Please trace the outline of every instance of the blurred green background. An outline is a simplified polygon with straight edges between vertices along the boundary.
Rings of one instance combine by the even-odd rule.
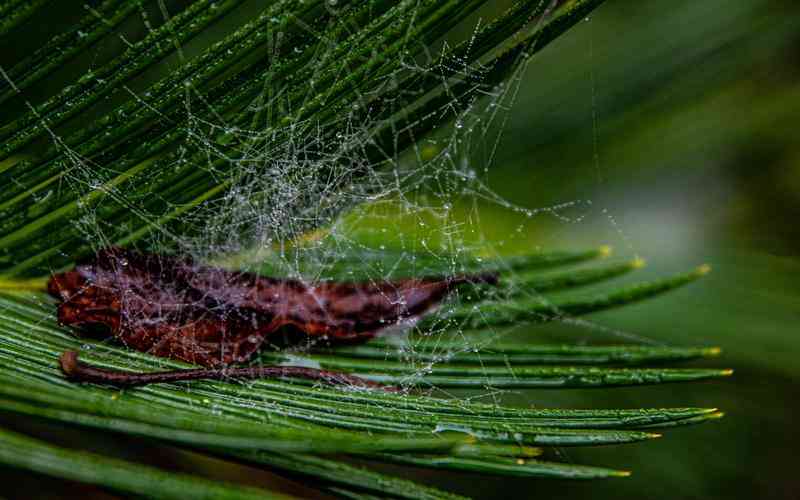
[[[635,2],[610,0],[591,17],[537,57],[527,71],[490,175],[490,184],[500,195],[527,208],[540,208],[578,199],[592,202],[567,213],[587,214],[581,222],[569,223],[541,216],[527,222],[504,212],[493,218],[483,211],[484,228],[500,239],[524,223],[524,234],[545,247],[607,242],[624,254],[637,254],[648,260],[647,273],[664,274],[707,261],[715,271],[695,285],[647,303],[592,317],[593,323],[661,342],[722,346],[724,364],[737,370],[730,380],[705,384],[612,391],[535,392],[520,397],[521,401],[539,406],[562,405],[595,407],[699,404],[721,407],[728,416],[718,423],[672,431],[657,443],[590,450],[569,450],[564,458],[635,469],[629,480],[592,483],[482,481],[488,498],[499,483],[509,496],[553,498],[800,498],[800,479],[795,473],[800,434],[793,418],[799,412],[800,346],[800,8],[799,2],[767,0],[693,0]],[[598,334],[593,328],[582,333],[571,330],[586,339]]]
[[[529,330],[529,339],[556,336],[578,340],[640,340],[683,345],[718,345],[725,351],[717,365],[735,368],[734,378],[707,383],[609,390],[530,391],[507,398],[509,403],[540,406],[600,407],[719,406],[728,416],[719,422],[668,431],[664,439],[641,444],[560,452],[563,460],[634,470],[632,478],[599,482],[572,482],[482,477],[384,467],[476,497],[558,498],[800,498],[800,478],[795,473],[800,434],[792,416],[800,411],[797,386],[800,375],[800,153],[800,2],[793,0],[609,0],[595,14],[533,59],[521,82],[520,93],[510,109],[487,179],[492,190],[517,205],[533,209],[578,202],[563,214],[576,219],[570,222],[545,214],[530,218],[490,203],[480,207],[481,233],[511,253],[532,247],[565,248],[611,244],[618,254],[643,256],[650,265],[631,279],[667,274],[707,262],[715,271],[698,283],[657,300],[590,317],[591,327],[557,325]],[[273,476],[244,468],[227,468],[192,455],[126,438],[100,436],[85,445],[180,469],[202,469],[210,475],[259,483],[276,481]],[[2,468],[2,490],[16,498],[106,495],[95,490]],[[13,421],[14,426],[36,425],[39,431],[75,442],[60,429]],[[24,40],[17,48],[3,48],[3,59],[15,59],[25,48]],[[284,491],[304,496],[308,491],[284,484]],[[482,167],[487,155],[479,152],[472,161]],[[68,14],[52,22],[70,22]],[[498,10],[509,2],[497,1]]]

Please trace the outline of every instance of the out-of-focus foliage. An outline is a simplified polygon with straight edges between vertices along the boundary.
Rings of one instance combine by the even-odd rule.
[[[714,400],[729,411],[719,434],[700,428],[684,431],[693,444],[659,442],[665,454],[654,457],[643,447],[627,447],[615,460],[647,461],[655,466],[622,483],[585,486],[536,484],[537,495],[571,498],[638,498],[647,487],[655,498],[667,494],[672,498],[793,498],[800,495],[800,481],[793,472],[794,452],[800,444],[800,435],[793,417],[800,409],[795,393],[800,376],[800,260],[800,160],[798,156],[800,103],[800,3],[783,0],[655,1],[647,2],[612,1],[539,58],[541,64],[527,74],[516,107],[505,130],[492,173],[493,188],[526,207],[548,206],[569,200],[592,200],[583,222],[571,225],[544,217],[530,222],[498,212],[496,218],[483,211],[483,227],[491,239],[502,239],[521,225],[536,243],[606,241],[625,251],[646,257],[654,274],[700,260],[711,263],[715,272],[688,293],[665,298],[657,308],[639,307],[616,314],[595,316],[597,324],[645,336],[647,340],[679,343],[700,341],[721,346],[737,371],[731,384],[696,386],[687,391],[695,401]],[[531,404],[624,405],[675,397],[671,390],[648,392],[635,389],[611,393],[534,394],[520,399]],[[571,459],[612,455],[600,453],[567,452]],[[508,492],[525,491],[525,484],[508,485]]]

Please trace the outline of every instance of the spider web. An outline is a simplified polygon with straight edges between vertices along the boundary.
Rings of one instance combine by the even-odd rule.
[[[252,119],[249,126],[230,122],[190,81],[185,82],[183,105],[189,118],[176,153],[156,159],[160,167],[142,175],[136,182],[158,185],[164,175],[179,171],[201,171],[226,187],[223,192],[180,216],[179,225],[163,222],[164,215],[183,208],[165,197],[160,212],[144,206],[157,191],[143,200],[107,183],[95,163],[72,148],[53,130],[49,137],[60,149],[66,173],[59,188],[83,193],[99,192],[150,224],[150,233],[134,245],[157,252],[188,254],[200,262],[301,279],[309,283],[332,279],[378,282],[403,277],[444,276],[463,273],[465,262],[493,258],[503,270],[502,248],[482,233],[482,213],[487,205],[516,217],[548,217],[565,224],[576,224],[596,208],[587,200],[572,200],[533,209],[513,204],[490,187],[491,166],[503,139],[503,130],[531,61],[527,58],[506,82],[487,89],[482,84],[488,68],[452,55],[455,41],[447,41],[420,56],[404,56],[418,51],[398,50],[401,62],[380,76],[375,89],[392,88],[412,75],[440,78],[445,89],[460,83],[471,83],[483,96],[462,109],[456,105],[457,97],[435,111],[440,130],[413,143],[410,148],[382,148],[376,156],[373,135],[389,126],[396,137],[413,129],[414,124],[395,119],[404,106],[403,88],[395,88],[394,101],[383,99],[378,103],[389,111],[374,115],[375,95],[357,95],[350,104],[353,110],[325,123],[313,116],[283,125],[274,116],[293,116],[306,107],[320,104],[317,78],[328,77],[325,85],[333,87],[347,79],[351,67],[329,68],[330,59],[348,54],[324,37],[336,27],[357,38],[359,26],[337,25],[336,1],[326,4],[332,13],[329,25],[304,27],[322,42],[297,77],[278,87],[267,85],[249,107]],[[424,380],[436,364],[444,363],[460,353],[476,352],[526,326],[469,333],[449,324],[436,324],[420,336],[408,323],[384,331],[388,349],[398,351],[414,372],[402,379],[403,387],[434,391]],[[113,243],[107,225],[98,215],[104,202],[80,202],[80,215],[73,223],[97,251]],[[292,46],[281,31],[275,31],[270,50],[276,58],[305,48]],[[558,320],[606,335],[631,337],[583,320],[565,317]],[[314,343],[286,350],[285,364],[313,364],[304,355]],[[154,105],[148,88],[123,87],[128,97],[148,108]],[[173,38],[177,62],[163,64],[162,72],[189,59],[194,49]],[[492,387],[487,375],[487,385],[478,395],[498,403],[502,392]],[[288,98],[292,85],[307,85],[306,97],[298,102]],[[547,303],[549,299],[532,288],[513,292]],[[430,362],[415,360],[421,341],[432,354]],[[159,1],[160,23],[171,17],[167,5]],[[142,10],[141,25],[152,31],[154,21]],[[473,37],[483,24],[479,18],[470,18]],[[460,301],[458,290],[443,307],[445,311]],[[459,339],[459,348],[451,342],[436,343],[437,338]],[[410,49],[417,43],[410,35],[403,41]],[[524,236],[510,233],[504,244]],[[173,118],[153,108],[166,123]],[[414,21],[408,22],[407,33],[411,33]],[[559,3],[552,1],[548,13]],[[415,18],[412,7],[407,18]]]

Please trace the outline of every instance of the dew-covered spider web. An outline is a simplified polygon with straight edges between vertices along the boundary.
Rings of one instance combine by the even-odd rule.
[[[73,245],[89,247],[88,255],[116,243],[156,253],[186,255],[198,263],[299,280],[308,284],[330,281],[382,282],[405,278],[454,276],[489,269],[500,273],[500,287],[459,287],[434,313],[382,329],[368,356],[348,369],[369,374],[368,359],[387,370],[373,377],[412,390],[453,395],[450,389],[435,382],[438,367],[466,355],[478,366],[471,374],[483,382],[468,386],[495,401],[503,391],[492,384],[494,377],[514,378],[511,365],[497,362],[492,346],[531,332],[530,320],[516,325],[482,320],[498,314],[494,306],[510,301],[521,309],[535,304],[542,312],[539,318],[575,327],[578,341],[599,337],[638,342],[647,340],[625,332],[612,331],[563,311],[532,279],[552,271],[526,267],[524,257],[508,256],[503,248],[525,238],[529,221],[542,220],[572,226],[603,210],[586,199],[571,199],[530,209],[510,202],[492,186],[492,168],[521,85],[535,74],[535,54],[522,51],[506,78],[495,82],[489,53],[473,57],[489,23],[491,12],[472,12],[457,23],[455,33],[425,41],[422,30],[432,2],[416,1],[396,2],[393,18],[382,8],[353,22],[362,10],[348,2],[328,0],[318,20],[286,18],[280,9],[260,9],[256,2],[219,2],[220,6],[197,7],[196,16],[214,16],[214,8],[228,9],[204,38],[181,36],[180,9],[167,2],[157,2],[157,9],[136,8],[110,37],[134,53],[132,64],[165,46],[167,57],[126,81],[114,82],[115,72],[84,75],[97,88],[114,87],[104,98],[119,106],[111,112],[119,128],[150,119],[156,126],[107,143],[103,150],[86,146],[98,135],[114,133],[99,123],[82,132],[49,125],[36,103],[25,102],[46,134],[44,142],[62,171],[57,181],[31,194],[37,204],[58,196],[75,196],[75,215],[69,219],[75,242],[57,249],[60,255],[69,257]],[[336,367],[322,344],[313,339],[281,350],[267,348],[250,362]],[[253,63],[251,55],[198,83],[205,68],[203,48],[229,43],[232,58],[250,37],[267,41],[263,61]],[[542,3],[520,33],[534,33],[551,19],[560,4],[555,0]],[[486,211],[494,218],[518,221],[502,238],[486,236]],[[255,19],[253,29],[230,43],[227,37],[239,24]],[[389,39],[370,49],[370,42],[392,27]],[[117,23],[104,12],[91,11],[102,23]],[[302,11],[304,1],[275,3]],[[6,82],[15,89],[14,77],[4,72]],[[154,153],[137,157],[138,147]],[[322,350],[321,359],[307,356]]]

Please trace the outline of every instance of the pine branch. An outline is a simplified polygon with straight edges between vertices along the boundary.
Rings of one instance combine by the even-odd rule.
[[[273,470],[345,498],[459,498],[448,493],[344,463],[331,454],[433,469],[540,478],[585,479],[623,477],[627,471],[548,461],[550,447],[610,445],[647,441],[661,436],[652,431],[713,421],[723,415],[715,408],[599,409],[580,410],[516,408],[424,394],[430,389],[611,387],[701,380],[730,375],[730,369],[674,368],[663,364],[715,357],[718,348],[626,345],[597,346],[496,343],[495,329],[570,318],[632,304],[687,285],[708,271],[707,266],[673,277],[578,296],[576,288],[603,283],[642,267],[642,261],[595,263],[611,253],[608,248],[495,257],[414,252],[404,248],[339,247],[283,243],[282,252],[265,252],[259,270],[262,274],[325,280],[371,280],[497,272],[501,285],[465,284],[439,311],[423,318],[404,341],[382,337],[366,345],[303,353],[264,353],[255,363],[301,363],[321,366],[405,386],[404,394],[310,385],[290,378],[243,382],[234,380],[160,384],[122,391],[102,386],[67,382],[56,361],[64,350],[78,350],[85,361],[100,368],[134,371],[185,368],[186,364],[79,337],[55,322],[53,301],[41,291],[48,275],[110,243],[134,245],[156,234],[166,236],[165,249],[208,229],[192,219],[222,209],[247,179],[266,174],[264,155],[294,147],[286,156],[301,187],[324,185],[311,201],[319,212],[310,219],[283,197],[295,235],[331,224],[343,213],[383,188],[382,174],[402,175],[401,159],[428,135],[470,110],[503,85],[537,54],[600,5],[602,0],[545,1],[520,0],[476,29],[471,38],[450,46],[448,34],[487,2],[483,0],[338,0],[275,0],[187,58],[181,49],[231,20],[246,4],[240,0],[189,3],[117,55],[17,115],[5,114],[0,129],[0,368],[0,411],[96,431],[133,435]],[[167,472],[110,458],[64,449],[0,429],[0,463],[142,496],[248,498],[264,492]],[[91,1],[81,19],[6,70],[0,84],[0,103],[28,104],[27,93],[118,31],[142,6],[141,1]],[[7,37],[41,14],[48,1],[0,1],[0,37]],[[135,93],[141,77],[172,58],[179,62]],[[255,206],[273,201],[267,189],[240,195]],[[433,57],[427,51],[444,39],[446,50]],[[99,238],[87,238],[87,224]]]

